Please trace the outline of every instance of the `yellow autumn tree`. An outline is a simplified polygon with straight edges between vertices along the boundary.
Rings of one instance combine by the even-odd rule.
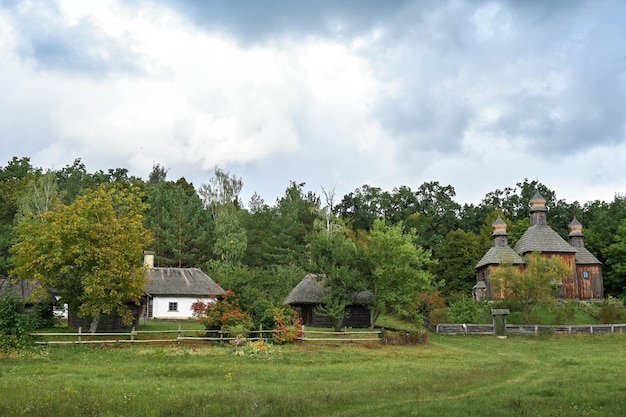
[[[495,291],[501,293],[505,299],[513,299],[519,302],[526,324],[528,324],[532,310],[537,306],[555,300],[563,280],[572,274],[572,268],[559,256],[543,257],[536,252],[525,256],[525,268],[521,269],[514,265],[503,265],[490,274],[489,278]]]
[[[145,283],[142,261],[142,251],[150,243],[151,235],[143,226],[143,212],[145,208],[138,190],[132,187],[109,184],[104,184],[79,197],[70,205],[61,204],[44,213],[34,213],[21,219],[16,228],[16,244],[11,248],[15,267],[10,273],[20,278],[38,282],[44,288],[54,288],[60,292],[63,300],[80,316],[91,320],[90,331],[95,332],[102,314],[119,314],[126,323],[132,322],[132,313],[126,304],[130,302],[140,303]]]

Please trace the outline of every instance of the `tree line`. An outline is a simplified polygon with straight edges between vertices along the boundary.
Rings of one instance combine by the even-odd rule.
[[[141,250],[154,250],[156,266],[200,267],[222,286],[237,293],[239,304],[253,315],[280,304],[286,295],[309,271],[326,275],[331,287],[324,313],[335,318],[356,292],[369,289],[377,299],[372,318],[389,310],[407,317],[415,307],[416,292],[437,289],[449,300],[469,295],[475,280],[474,266],[492,244],[491,225],[499,214],[508,224],[509,242],[512,247],[529,225],[529,201],[538,189],[547,201],[549,225],[567,240],[568,224],[575,216],[584,226],[585,246],[603,262],[605,293],[623,297],[626,286],[626,196],[617,193],[612,201],[566,202],[544,184],[526,179],[513,186],[487,193],[479,204],[457,203],[454,187],[434,181],[421,184],[416,190],[404,185],[388,191],[366,184],[338,199],[334,191],[322,188],[320,194],[306,189],[306,184],[290,180],[283,195],[270,204],[255,193],[246,205],[241,200],[242,178],[216,167],[212,178],[197,186],[184,179],[167,179],[168,169],[156,163],[146,179],[131,176],[124,167],[90,173],[80,159],[60,169],[48,170],[32,166],[29,157],[15,157],[0,169],[0,276],[38,273],[37,278],[64,276],[78,298],[87,300],[85,281],[71,281],[82,267],[90,275],[89,297],[110,300],[109,304],[88,303],[84,314],[91,316],[118,301],[123,285],[112,295],[95,272],[121,273],[125,265],[111,260],[124,251],[139,262]],[[96,241],[103,246],[96,252],[84,250]],[[48,254],[32,261],[35,249]],[[126,289],[136,294],[136,286]],[[127,233],[136,233],[133,241]],[[93,225],[101,225],[97,233]]]

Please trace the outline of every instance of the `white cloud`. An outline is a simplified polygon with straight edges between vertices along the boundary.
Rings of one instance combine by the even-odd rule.
[[[146,177],[155,161],[170,169],[171,177],[184,176],[198,184],[214,166],[240,167],[252,176],[243,180],[252,188],[273,187],[269,202],[292,180],[307,180],[312,186],[338,184],[337,193],[346,193],[365,183],[390,189],[404,184],[416,189],[425,180],[454,185],[461,200],[478,201],[488,192],[526,179],[540,179],[560,195],[576,191],[599,199],[625,188],[621,161],[626,154],[623,112],[625,67],[619,56],[625,32],[603,22],[621,10],[604,3],[587,16],[585,7],[573,7],[559,19],[503,2],[407,2],[407,6],[378,18],[370,14],[352,26],[347,12],[340,16],[346,30],[332,31],[315,25],[294,35],[281,28],[278,15],[267,35],[251,43],[250,36],[264,33],[262,20],[241,39],[237,30],[223,32],[224,22],[206,15],[201,23],[193,22],[164,3],[61,0],[44,8],[37,2],[22,2],[16,10],[0,9],[0,113],[1,157],[32,156],[34,165],[62,167],[80,156],[90,170],[126,167],[135,175]],[[321,7],[316,10],[318,21],[329,22]],[[54,32],[54,42],[46,43],[46,30]],[[599,49],[605,40],[612,47]]]

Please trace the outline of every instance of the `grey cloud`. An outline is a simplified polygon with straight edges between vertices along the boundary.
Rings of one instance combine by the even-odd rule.
[[[473,127],[482,133],[513,141],[521,140],[549,157],[553,154],[561,155],[600,145],[608,145],[625,140],[626,124],[623,113],[626,106],[626,39],[623,35],[622,23],[626,18],[626,7],[609,2],[578,2],[538,7],[536,11],[529,7],[520,7],[517,3],[495,3],[499,8],[492,22],[503,25],[503,33],[481,40],[471,19],[486,2],[449,2],[432,8],[426,13],[418,7],[409,8],[390,25],[391,29],[366,52],[381,79],[401,82],[400,92],[380,101],[375,113],[386,130],[424,151],[453,152],[459,149],[460,142],[467,129]],[[502,113],[496,121],[476,125],[474,116],[484,110],[483,106],[499,106]],[[562,85],[550,80],[550,76],[565,80]]]
[[[88,19],[82,19],[74,25],[66,25],[59,16],[59,12],[53,4],[42,2],[27,10],[15,7],[10,9],[18,35],[18,44],[16,52],[21,59],[34,61],[39,69],[60,71],[91,76],[101,76],[113,73],[133,73],[139,71],[138,61],[140,57],[129,51],[127,46],[110,37]]]
[[[258,42],[273,36],[318,34],[322,36],[349,36],[364,31],[368,31],[375,25],[385,21],[387,17],[396,13],[411,0],[389,0],[385,1],[369,0],[323,0],[300,2],[285,0],[262,1],[250,0],[233,2],[220,0],[152,0],[158,4],[166,4],[183,14],[199,26],[211,31],[225,31],[229,32],[244,42]]]

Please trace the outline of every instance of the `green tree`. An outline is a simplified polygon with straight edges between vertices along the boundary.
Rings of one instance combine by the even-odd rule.
[[[5,167],[0,167],[0,276],[6,276],[11,268],[10,249],[15,241],[15,236],[13,228],[20,206],[20,198],[26,187],[26,184],[36,171],[32,166],[29,158],[21,158],[13,157]]]
[[[469,295],[475,282],[475,271],[474,267],[481,258],[484,253],[477,236],[459,229],[447,233],[443,242],[436,247],[434,253],[434,258],[438,261],[430,268],[436,279],[445,281],[445,285],[442,289],[442,293],[447,297],[457,294]]]
[[[322,219],[320,207],[320,198],[312,192],[303,191],[304,183],[296,183],[292,181],[286,190],[285,195],[278,200],[272,211],[273,215],[270,227],[270,233],[266,242],[264,257],[266,264],[307,266],[306,256],[308,239],[314,228],[315,224],[319,223]]]
[[[143,215],[144,207],[136,189],[107,185],[92,190],[79,197],[70,205],[60,205],[45,213],[23,218],[16,228],[17,240],[12,250],[15,266],[11,273],[21,278],[38,282],[44,288],[56,288],[72,309],[78,309],[78,315],[91,319],[90,332],[96,331],[102,313],[121,315],[125,322],[132,321],[132,315],[126,304],[130,302],[139,302],[142,296],[145,280],[141,263],[142,251],[150,244],[151,234],[143,227]]]
[[[275,218],[274,214],[271,209],[256,192],[251,198],[248,204],[248,210],[242,212],[241,224],[245,228],[247,239],[246,251],[241,262],[250,267],[261,267],[265,265],[265,255],[268,240],[271,235],[271,226]]]
[[[612,292],[622,295],[626,294],[626,218],[620,224],[614,237],[614,241],[605,251],[606,263],[610,268],[604,275],[604,281],[606,286],[612,290]]]
[[[238,266],[246,252],[247,244],[247,235],[246,230],[241,224],[240,218],[242,217],[241,202],[239,196],[244,183],[241,178],[215,166],[214,175],[207,184],[202,184],[199,192],[202,197],[205,206],[209,211],[215,227],[214,253],[219,261]]]
[[[536,253],[527,255],[524,269],[511,265],[503,265],[489,275],[493,290],[501,294],[502,298],[516,300],[520,305],[526,324],[529,323],[531,313],[536,306],[555,300],[561,281],[572,273],[572,269],[562,258],[555,256],[546,258]]]
[[[153,248],[156,254],[157,265],[167,266],[188,267],[199,265],[209,259],[211,252],[211,233],[213,224],[199,197],[192,186],[188,186],[186,180],[182,179],[177,183],[162,181],[148,188],[147,199],[149,207],[146,213],[146,225],[155,236]]]
[[[310,246],[311,271],[325,276],[325,285],[329,291],[324,297],[322,305],[317,310],[318,314],[329,319],[337,331],[341,329],[346,312],[345,307],[353,303],[358,292],[365,288],[364,283],[356,267],[357,263],[357,249],[354,241],[344,234],[342,230],[323,230],[312,235]]]
[[[410,216],[404,224],[406,229],[414,228],[417,232],[417,239],[416,244],[427,249],[432,249],[442,242],[449,231],[456,230],[459,226],[459,221],[458,217],[461,207],[454,199],[456,193],[453,187],[449,185],[445,186],[435,181],[433,182],[426,182],[421,185],[416,192],[418,201],[417,212]]]
[[[344,196],[340,203],[333,209],[352,229],[356,231],[360,230],[369,231],[372,227],[375,220],[384,218],[384,200],[388,200],[389,196],[384,193],[379,187],[374,187],[367,185],[363,186]]]
[[[415,245],[416,234],[414,230],[403,232],[402,224],[388,226],[384,221],[376,220],[371,234],[364,236],[362,264],[364,268],[363,275],[367,281],[366,286],[372,293],[375,299],[371,312],[371,323],[373,327],[381,313],[392,310],[401,316],[410,317],[410,305],[414,303],[418,294],[433,287],[434,283],[432,275],[428,270],[434,262],[429,251]]]

